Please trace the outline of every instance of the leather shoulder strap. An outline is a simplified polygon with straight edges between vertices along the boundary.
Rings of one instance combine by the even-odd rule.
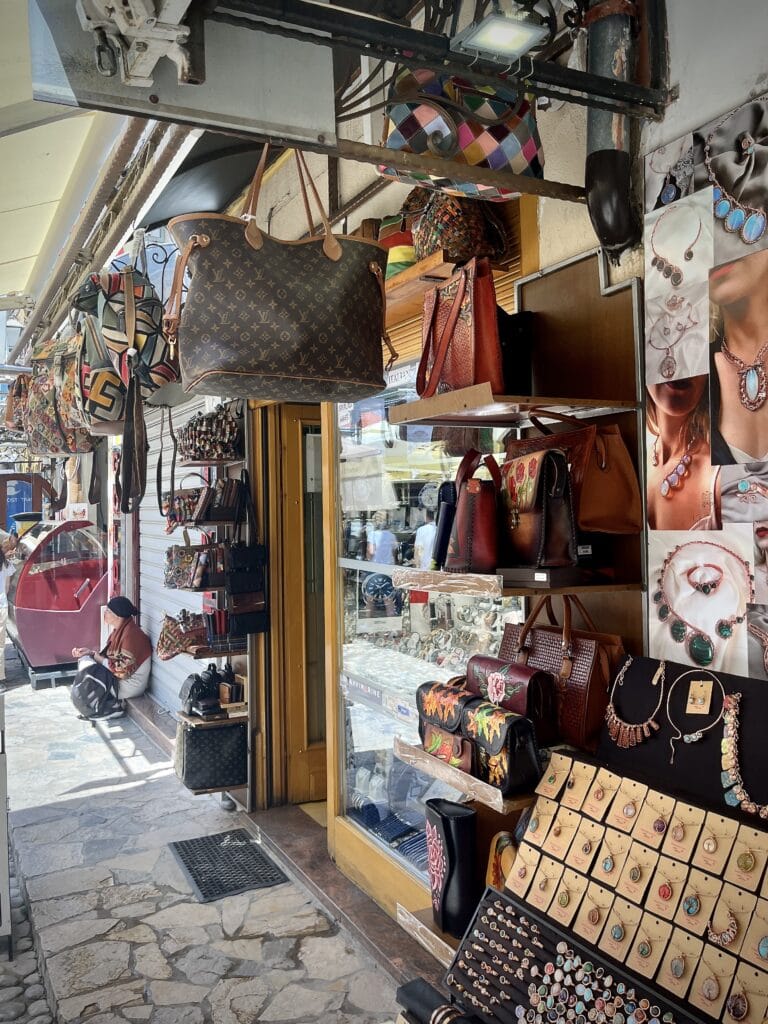
[[[467,270],[463,268],[458,272],[459,280],[457,289],[446,323],[438,341],[434,340],[435,322],[438,303],[436,294],[431,317],[426,329],[428,333],[427,341],[423,346],[422,356],[417,374],[417,391],[422,398],[432,397],[435,393],[439,383],[461,309],[467,286]],[[426,379],[426,372],[430,347],[434,348],[434,358],[428,383]]]

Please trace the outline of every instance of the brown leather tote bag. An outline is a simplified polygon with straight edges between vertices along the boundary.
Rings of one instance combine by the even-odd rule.
[[[495,573],[498,563],[499,519],[499,501],[501,485],[501,475],[498,465],[492,455],[482,455],[475,450],[470,450],[460,464],[456,478],[457,503],[444,568],[446,572],[461,573]],[[491,474],[491,480],[478,479],[473,475],[484,464]]]
[[[599,632],[580,600],[574,595],[563,595],[563,624],[536,625],[541,614],[546,608],[552,621],[554,616],[550,597],[541,597],[523,625],[506,624],[499,652],[499,659],[522,662],[534,668],[549,672],[555,677],[558,709],[558,728],[560,740],[581,749],[592,750],[596,747],[607,705],[610,684],[625,654],[622,638],[618,635]],[[572,608],[578,609],[587,627],[586,631],[572,629]]]
[[[385,303],[384,276],[388,252],[377,243],[358,238],[334,235],[301,152],[294,151],[311,236],[296,242],[281,241],[260,230],[254,219],[268,151],[265,146],[250,192],[245,219],[212,213],[185,215],[173,219],[167,227],[181,251],[164,320],[164,331],[172,346],[178,336],[181,373],[185,392],[282,401],[351,402],[371,396],[384,389],[382,341],[389,345],[392,363],[397,356],[384,330]],[[305,174],[320,212],[324,234],[314,237]],[[192,273],[184,307],[180,312],[185,267]]]
[[[576,522],[581,531],[620,534],[638,534],[642,528],[642,505],[638,478],[617,424],[585,424],[576,418],[542,409],[537,415],[574,425],[575,429],[555,433],[532,413],[531,421],[544,435],[511,440],[506,445],[506,455],[509,460],[533,453],[543,448],[565,450],[569,460]]]

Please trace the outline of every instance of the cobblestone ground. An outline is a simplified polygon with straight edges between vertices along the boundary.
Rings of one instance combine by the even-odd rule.
[[[179,784],[163,754],[128,719],[92,726],[77,720],[66,689],[33,691],[27,686],[12,689],[6,696],[6,739],[8,751],[11,839],[20,885],[14,889],[18,959],[0,968],[0,1022],[12,1020],[48,1024],[52,1017],[63,1022],[177,1024],[334,1021],[344,1024],[382,1024],[396,1017],[395,984],[317,907],[304,888],[293,882],[204,904],[197,903],[167,843],[249,825],[246,816],[224,812],[214,797],[193,797]],[[24,894],[31,922],[24,923]]]

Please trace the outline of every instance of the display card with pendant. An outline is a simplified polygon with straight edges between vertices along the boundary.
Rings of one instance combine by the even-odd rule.
[[[641,903],[655,870],[659,857],[659,853],[633,840],[616,888],[617,894],[625,897],[637,903]]]
[[[738,955],[742,947],[752,914],[757,904],[757,896],[726,882],[722,888],[719,898],[709,918],[707,929],[707,938],[709,942],[724,948],[729,952]]]
[[[659,861],[646,898],[645,905],[647,910],[656,915],[669,920],[673,919],[681,899],[687,881],[689,870],[686,864],[662,856]]]
[[[692,861],[694,866],[711,874],[721,874],[724,870],[738,831],[738,821],[709,812],[706,817]]]
[[[691,985],[704,945],[703,941],[676,927],[672,934],[656,975],[656,983],[661,987],[673,993],[680,999],[685,997]]]
[[[614,829],[607,828],[597,857],[592,869],[591,874],[600,884],[615,887],[623,869],[631,844],[631,840],[629,836]]]
[[[602,931],[614,901],[613,893],[594,882],[589,882],[573,926],[574,932],[590,944],[595,945]]]
[[[579,761],[574,761],[564,790],[561,796],[561,805],[573,810],[580,810],[588,794],[597,770],[595,766]]]
[[[737,969],[725,1002],[726,1020],[740,1024],[762,1024],[768,1012],[768,975],[764,972],[741,962]]]
[[[648,787],[633,780],[625,778],[621,783],[612,803],[606,819],[606,824],[627,833],[631,832],[635,825],[647,793]]]
[[[671,797],[653,790],[649,790],[639,811],[632,834],[633,838],[638,840],[655,849],[659,849],[668,830],[675,806],[675,800]]]
[[[557,890],[564,868],[562,864],[546,855],[542,855],[530,889],[525,901],[540,911],[545,911],[551,901],[553,895]]]
[[[635,972],[646,978],[652,978],[656,972],[663,956],[673,929],[672,924],[645,912],[638,927],[626,965]]]
[[[518,849],[516,858],[506,881],[506,888],[523,900],[536,873],[541,855],[539,850],[524,841]]]
[[[621,777],[602,767],[598,772],[582,806],[582,811],[597,821],[603,821],[610,805],[621,783]]]
[[[706,932],[708,923],[714,911],[721,894],[722,884],[719,879],[693,868],[688,877],[675,916],[675,923],[697,935],[702,935]]]
[[[558,804],[554,801],[544,797],[539,797],[531,812],[526,829],[525,837],[528,842],[536,846],[542,845],[557,812]]]
[[[764,970],[768,970],[768,900],[758,899],[741,949],[741,957],[749,961]]]
[[[712,1017],[720,1019],[733,977],[736,971],[737,961],[735,957],[710,945],[704,945],[688,996],[688,1002]]]
[[[555,893],[547,911],[548,915],[564,927],[569,927],[578,910],[588,885],[588,879],[582,875],[566,867],[563,873]]]
[[[636,934],[642,915],[641,909],[628,901],[621,898],[616,898],[609,914],[598,945],[602,951],[620,962],[624,961]]]
[[[768,833],[741,824],[724,875],[725,880],[737,886],[754,892],[758,889],[768,858]]]
[[[549,763],[537,785],[535,791],[537,795],[543,796],[554,800],[566,784],[571,774],[572,759],[561,753],[555,751],[552,755]]]
[[[690,861],[705,818],[705,810],[678,801],[665,834],[662,854],[679,860]]]
[[[561,806],[558,811],[552,825],[542,846],[543,851],[560,860],[564,860],[582,819],[578,813]]]
[[[566,856],[566,863],[571,867],[583,873],[588,872],[596,856],[602,842],[605,832],[604,826],[587,818],[582,817],[576,834]]]

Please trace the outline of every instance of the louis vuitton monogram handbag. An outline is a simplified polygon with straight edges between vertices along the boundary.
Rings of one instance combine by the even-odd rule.
[[[283,401],[357,401],[384,389],[382,340],[388,343],[393,361],[396,355],[384,331],[386,249],[362,238],[334,235],[301,152],[295,151],[303,200],[311,236],[296,242],[281,241],[260,230],[254,218],[268,151],[265,146],[250,192],[245,219],[215,214],[184,215],[173,219],[167,226],[180,249],[163,327],[171,343],[178,337],[183,386],[186,392]],[[324,234],[314,237],[305,176],[320,212]],[[187,264],[192,275],[184,306],[180,309],[183,278]]]

